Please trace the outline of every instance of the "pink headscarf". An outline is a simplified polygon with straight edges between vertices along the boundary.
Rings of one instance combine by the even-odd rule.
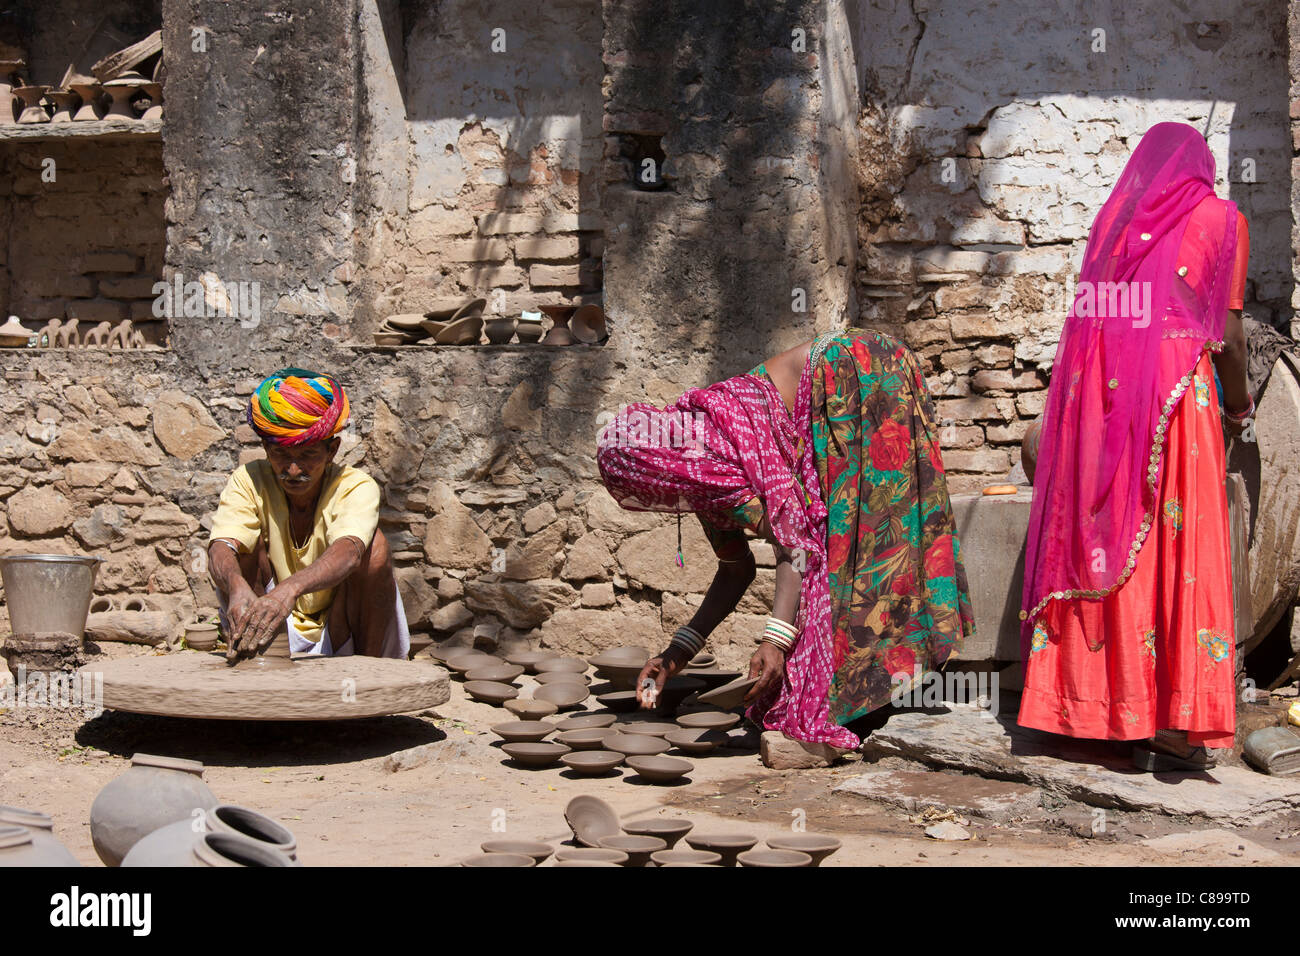
[[[783,682],[774,699],[759,700],[749,712],[754,720],[797,739],[853,748],[860,743],[855,735],[830,721],[828,691],[833,671],[829,592],[826,563],[827,510],[822,500],[811,437],[811,363],[806,363],[800,381],[793,420],[774,385],[763,376],[740,375],[704,388],[689,389],[675,404],[660,408],[642,402],[625,406],[599,435],[597,461],[607,490],[622,507],[632,510],[704,512],[717,526],[735,526],[724,512],[758,494],[775,537],[784,547],[801,551],[805,558],[796,627],[800,635],[787,660]]]
[[[1168,421],[1184,391],[1203,347],[1222,341],[1236,244],[1236,206],[1223,201],[1224,229],[1217,260],[1187,279],[1179,276],[1179,249],[1192,209],[1214,193],[1214,160],[1201,134],[1186,124],[1162,123],[1151,128],[1140,141],[1090,232],[1077,290],[1057,351],[1044,416],[1027,544],[1023,598],[1022,659],[1026,659],[1035,618],[1052,598],[1100,598],[1127,580],[1154,519]],[[1164,350],[1171,350],[1178,361],[1172,365],[1157,360]],[[1162,373],[1161,367],[1184,369],[1186,374]]]

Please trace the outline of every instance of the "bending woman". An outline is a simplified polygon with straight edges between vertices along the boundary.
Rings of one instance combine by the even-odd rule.
[[[1025,726],[1076,737],[1145,741],[1133,753],[1143,770],[1195,769],[1213,765],[1205,746],[1231,746],[1235,729],[1233,600],[1225,479],[1225,452],[1215,368],[1231,428],[1254,412],[1245,377],[1245,340],[1240,319],[1248,253],[1247,225],[1233,203],[1215,197],[1213,156],[1195,128],[1164,122],[1146,132],[1091,229],[1075,299],[1058,348],[1045,410],[1026,555],[1022,639],[1026,681],[1018,721]]]
[[[720,562],[698,613],[645,668],[637,682],[652,678],[657,691],[701,649],[710,633],[735,607],[757,572],[744,531],[752,531],[772,541],[777,557],[774,609],[749,665],[758,682],[746,698],[752,720],[806,744],[852,750],[861,742],[845,725],[889,702],[892,693],[912,686],[921,674],[942,664],[973,631],[973,617],[940,456],[933,405],[916,358],[905,346],[884,335],[860,329],[828,332],[731,379],[689,391],[664,409],[643,403],[626,406],[601,433],[597,459],[607,490],[625,509],[696,513]]]

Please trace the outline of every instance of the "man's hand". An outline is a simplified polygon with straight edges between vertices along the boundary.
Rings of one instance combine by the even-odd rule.
[[[243,657],[251,657],[264,650],[274,639],[277,632],[283,627],[293,607],[296,598],[280,585],[270,592],[259,597],[252,594],[251,589],[247,598],[229,608],[229,615],[233,630],[228,645],[227,660],[230,664]]]
[[[779,686],[785,670],[785,654],[771,642],[762,642],[751,658],[748,677],[752,679],[757,678],[759,682],[753,686],[743,699],[743,703],[748,706]]]
[[[677,645],[671,645],[662,654],[648,661],[638,676],[636,682],[636,695],[641,709],[651,709],[655,707],[667,680],[684,668],[688,661],[685,651]],[[654,680],[654,691],[652,697],[647,691],[643,691],[642,686],[646,680]]]

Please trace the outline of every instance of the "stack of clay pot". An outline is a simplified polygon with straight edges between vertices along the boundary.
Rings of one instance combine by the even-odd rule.
[[[540,340],[540,345],[563,346],[576,343],[591,344],[603,342],[608,336],[603,308],[595,302],[579,305],[548,305],[539,307],[552,321],[552,326]]]
[[[79,331],[80,321],[75,317],[65,321],[57,318],[49,320],[34,336],[34,348],[75,348],[80,347],[118,349],[134,349],[145,348],[148,344],[142,332],[129,320],[121,320],[116,326],[106,320],[84,330],[84,335]],[[16,317],[11,317],[11,323],[17,321]],[[0,327],[0,333],[4,333],[5,327]]]
[[[247,808],[221,803],[203,781],[204,764],[194,760],[139,754],[133,755],[130,769],[104,787],[91,806],[91,833],[95,850],[106,865],[132,867],[297,866],[296,842],[291,832],[272,819]]]
[[[483,312],[487,301],[483,298],[463,298],[438,302],[428,312],[391,315],[383,321],[374,336],[375,344],[386,346],[417,345],[479,345],[484,327]]]

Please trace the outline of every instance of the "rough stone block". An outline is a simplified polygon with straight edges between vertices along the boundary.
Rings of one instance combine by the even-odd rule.
[[[766,731],[761,734],[760,745],[760,759],[767,768],[779,770],[806,769],[828,767],[841,757],[845,752],[826,744],[804,742],[789,738],[779,731]]]
[[[116,251],[89,253],[81,257],[79,264],[80,271],[84,273],[110,272],[119,273],[134,273],[139,266],[140,257],[132,253]]]
[[[520,260],[540,260],[555,261],[580,258],[580,244],[578,236],[564,236],[555,238],[533,239],[521,239],[515,243],[515,257]]]

